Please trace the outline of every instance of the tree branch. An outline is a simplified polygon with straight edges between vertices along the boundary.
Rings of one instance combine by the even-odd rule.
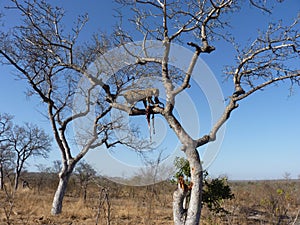
[[[216,136],[218,131],[222,126],[228,120],[230,116],[232,111],[238,107],[238,104],[236,104],[236,100],[232,98],[231,99],[229,103],[225,109],[221,117],[220,118],[213,127],[208,135],[204,135],[203,137],[196,140],[196,146],[199,147],[204,145],[208,143],[216,140]]]
[[[196,48],[196,49],[191,60],[190,64],[188,68],[183,82],[182,85],[175,90],[174,90],[172,94],[176,96],[178,94],[184,90],[185,89],[191,86],[189,84],[191,76],[193,72],[193,71],[198,59],[201,52],[201,48],[195,44],[191,43],[187,43],[190,45]]]
[[[239,101],[247,97],[257,91],[263,89],[263,88],[268,86],[279,81],[287,80],[288,79],[292,80],[294,79],[298,81],[300,85],[300,70],[298,71],[297,71],[293,74],[277,77],[273,79],[267,81],[251,89],[244,94],[240,96],[234,98],[233,97],[234,101]]]

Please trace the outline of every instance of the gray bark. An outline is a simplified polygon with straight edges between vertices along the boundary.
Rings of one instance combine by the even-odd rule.
[[[19,172],[16,171],[15,175],[14,188],[15,192],[18,188],[19,182],[19,176],[20,176]]]
[[[184,224],[185,217],[186,213],[186,211],[183,206],[184,198],[185,200],[186,195],[185,191],[179,187],[174,191],[173,196],[173,213],[174,223],[175,225],[179,225]]]
[[[19,184],[19,180],[20,176],[23,166],[23,164],[21,160],[20,162],[20,158],[18,155],[17,163],[15,171],[15,175],[14,188],[15,192],[18,188]]]
[[[186,150],[186,154],[190,164],[191,172],[191,179],[193,183],[190,200],[187,212],[187,217],[185,223],[187,225],[195,225],[199,224],[201,212],[201,207],[202,198],[203,176],[203,171],[201,163],[197,149],[193,148],[187,148]]]
[[[59,183],[54,196],[52,205],[51,214],[53,215],[57,215],[61,213],[62,212],[62,208],[63,198],[64,198],[68,183],[70,177],[72,173],[75,163],[71,163],[73,164],[67,166],[67,168],[65,168],[63,167],[61,172],[59,175]]]
[[[66,190],[67,186],[70,176],[70,174],[65,176],[60,177],[58,186],[54,196],[51,212],[51,214],[56,215],[61,213],[62,209],[62,204],[63,200]]]

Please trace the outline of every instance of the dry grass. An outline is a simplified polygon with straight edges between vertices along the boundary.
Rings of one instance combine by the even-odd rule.
[[[165,225],[172,225],[172,191],[175,187],[168,183],[160,184],[150,187],[134,187],[117,185],[109,182],[105,184],[109,190],[109,205],[104,200],[99,208],[101,198],[99,198],[100,192],[98,186],[89,186],[87,202],[84,202],[80,196],[80,187],[73,180],[64,199],[63,212],[60,216],[52,216],[50,213],[52,198],[54,193],[54,188],[39,187],[39,191],[33,184],[30,189],[20,189],[13,195],[9,195],[3,191],[0,191],[0,224],[49,224],[62,225],[69,224],[84,225],[95,224],[98,216],[98,225],[105,225],[107,220],[107,214],[110,210],[110,215],[109,219],[111,225]],[[266,182],[230,182],[235,198],[236,199],[223,203],[224,207],[230,212],[226,215],[216,215],[203,208],[202,224],[238,224],[242,225],[251,224],[300,224],[300,214],[296,220],[300,207],[300,183],[295,181],[270,181]]]

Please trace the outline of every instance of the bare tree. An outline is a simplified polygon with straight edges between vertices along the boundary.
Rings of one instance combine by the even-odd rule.
[[[57,160],[55,160],[51,163],[53,164],[51,169],[49,170],[53,173],[54,173],[58,174],[61,170],[62,168],[62,164],[61,161]]]
[[[226,28],[229,23],[224,15],[237,12],[239,8],[239,2],[233,0],[199,1],[138,0],[134,1],[120,0],[118,2],[133,9],[133,16],[128,21],[132,21],[137,31],[141,32],[144,37],[144,41],[142,45],[143,53],[136,56],[135,52],[125,49],[131,56],[136,57],[136,64],[143,68],[147,68],[150,72],[154,63],[160,67],[160,71],[156,70],[162,81],[166,96],[166,102],[164,106],[150,102],[147,108],[122,105],[116,101],[110,100],[111,106],[124,111],[132,116],[154,114],[161,114],[175,133],[182,145],[182,150],[185,154],[190,164],[192,186],[189,205],[186,210],[183,206],[184,199],[187,191],[179,186],[173,196],[173,207],[174,225],[195,225],[199,224],[201,212],[201,204],[203,180],[203,171],[201,161],[197,149],[200,147],[216,140],[217,133],[229,118],[232,112],[239,107],[238,103],[249,96],[266,87],[287,80],[291,82],[291,86],[300,84],[299,55],[299,41],[300,37],[299,30],[299,17],[286,26],[279,22],[271,24],[265,32],[258,35],[249,45],[242,48],[233,41],[233,37],[226,33]],[[237,53],[236,65],[227,68],[227,79],[232,82],[233,92],[228,98],[224,112],[217,122],[213,124],[209,132],[197,138],[192,138],[178,119],[174,111],[177,96],[191,86],[190,82],[197,61],[202,54],[209,54],[216,50],[214,43],[216,37],[231,42],[235,48]],[[181,73],[173,70],[170,65],[170,54],[172,43],[185,43],[193,49],[194,53],[188,68]],[[149,40],[158,40],[162,42],[163,53],[162,57],[155,57],[148,54],[146,45]],[[116,33],[121,45],[136,38],[126,28],[131,26],[127,24],[123,28],[121,25]],[[265,13],[270,13],[269,9],[265,7],[264,1],[251,1],[250,4]],[[111,93],[108,88],[106,93],[110,96],[119,93]],[[297,63],[291,64],[295,59]]]
[[[89,163],[83,161],[83,162],[78,163],[76,168],[75,169],[76,174],[79,180],[82,192],[83,201],[86,202],[87,192],[88,185],[92,182],[93,178],[95,178],[96,174],[96,172],[93,168]]]
[[[53,201],[52,213],[57,214],[61,213],[63,199],[70,176],[77,162],[85,155],[89,148],[94,147],[107,141],[107,137],[103,137],[98,143],[97,139],[99,132],[96,126],[99,122],[109,111],[109,107],[104,108],[94,120],[95,126],[92,132],[93,136],[77,155],[72,154],[71,140],[67,134],[70,124],[75,120],[88,114],[89,110],[89,92],[86,97],[88,102],[84,109],[75,115],[72,115],[72,103],[76,91],[77,83],[81,78],[78,71],[86,67],[89,62],[94,58],[95,53],[103,50],[102,46],[98,46],[82,47],[76,45],[79,33],[87,21],[87,16],[82,16],[78,18],[77,24],[72,33],[64,33],[64,28],[61,22],[65,12],[60,8],[56,8],[51,6],[44,1],[28,1],[23,4],[13,0],[10,10],[17,10],[22,16],[22,25],[13,28],[10,32],[2,35],[0,54],[5,61],[2,62],[13,66],[17,71],[20,77],[27,80],[30,85],[28,95],[36,95],[47,105],[47,116],[51,125],[55,140],[60,150],[62,159],[62,168],[59,174],[59,183]]]
[[[53,177],[51,171],[51,167],[50,167],[47,165],[41,164],[37,164],[36,167],[38,172],[38,176],[36,177],[35,182],[37,187],[37,191],[39,194],[42,189],[43,188],[48,187],[50,182],[54,182]],[[56,174],[55,173],[55,178],[57,178]]]
[[[88,83],[86,90],[78,89],[78,82],[82,82],[83,74],[87,74],[87,68],[90,63],[95,60],[96,56],[106,51],[109,46],[109,41],[102,35],[93,38],[90,43],[82,43],[78,40],[80,34],[88,19],[87,15],[79,16],[73,28],[66,29],[62,22],[65,14],[63,9],[59,7],[53,7],[45,1],[32,0],[26,1],[11,0],[11,6],[7,6],[7,10],[15,10],[20,13],[21,23],[17,26],[13,27],[7,32],[0,33],[0,52],[2,63],[12,66],[16,71],[19,77],[26,80],[30,86],[28,95],[37,95],[47,108],[47,117],[50,122],[54,137],[60,151],[62,166],[59,175],[59,183],[53,199],[51,214],[60,214],[62,210],[62,204],[68,182],[76,164],[85,156],[88,151],[104,144],[108,148],[123,141],[113,139],[112,129],[121,125],[107,118],[112,106],[104,100],[107,96],[111,101],[114,97],[95,93],[96,84],[94,82]],[[81,134],[80,143],[74,143],[74,137],[69,132],[73,124],[89,115],[92,107],[96,108],[95,113],[90,119],[91,127],[83,129]],[[78,100],[74,98],[79,98],[83,101],[78,110],[73,110],[73,102]],[[109,86],[103,86],[103,91],[109,92]],[[122,85],[121,81],[116,78],[111,82],[118,82]],[[72,152],[76,147],[76,153]]]
[[[10,131],[12,128],[12,120],[13,116],[10,115],[5,113],[1,114],[0,112],[0,190],[3,190],[4,184],[4,171],[5,167],[7,167],[6,163],[10,164],[12,161],[13,157],[13,153],[9,148],[10,145],[8,136]]]
[[[19,183],[19,178],[22,171],[24,167],[25,162],[27,161],[29,157],[36,156],[40,156],[46,158],[48,157],[48,154],[51,149],[51,144],[52,140],[43,130],[35,125],[26,123],[24,126],[19,126],[15,125],[9,134],[10,150],[15,153],[15,176],[14,189],[17,190]]]

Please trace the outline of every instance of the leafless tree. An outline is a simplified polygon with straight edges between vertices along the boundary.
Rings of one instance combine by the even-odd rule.
[[[199,224],[201,212],[201,197],[203,182],[203,170],[197,148],[216,140],[217,133],[229,118],[232,112],[239,107],[238,103],[249,96],[266,87],[287,80],[291,82],[291,86],[300,84],[299,55],[299,42],[300,38],[299,27],[299,16],[288,25],[284,25],[279,22],[270,24],[266,31],[260,34],[247,46],[241,47],[234,42],[230,34],[226,34],[226,28],[230,21],[224,16],[236,12],[240,9],[239,1],[230,0],[206,1],[178,1],[156,0],[119,0],[118,2],[133,9],[132,16],[129,20],[133,25],[144,37],[143,47],[147,45],[146,40],[158,40],[162,42],[163,53],[162,57],[151,57],[147,52],[147,47],[143,48],[145,53],[136,57],[136,65],[150,69],[153,64],[160,65],[160,71],[155,72],[160,75],[165,90],[166,100],[164,107],[154,103],[148,111],[143,108],[122,106],[116,101],[111,101],[111,106],[124,111],[131,115],[148,115],[146,113],[161,114],[175,133],[182,145],[182,150],[190,163],[192,188],[188,208],[184,210],[183,203],[187,190],[178,187],[173,196],[173,207],[174,225],[195,225]],[[216,38],[225,40],[232,43],[237,52],[236,65],[227,68],[225,72],[228,81],[232,82],[233,89],[232,94],[228,98],[224,112],[217,122],[213,124],[209,132],[197,138],[192,138],[177,118],[174,112],[174,108],[177,103],[175,98],[190,86],[190,82],[197,61],[202,54],[209,54],[216,50],[214,43]],[[171,43],[185,43],[193,49],[194,53],[189,66],[183,73],[174,72],[169,64]],[[122,44],[136,39],[133,33],[125,30],[131,25],[121,26],[124,22],[121,11],[122,22],[116,34]],[[267,14],[272,12],[264,5],[265,1],[252,1],[248,3]],[[136,56],[135,52],[129,52],[132,56]],[[107,93],[110,97],[112,94],[108,89]],[[291,64],[295,59],[296,63]]]
[[[37,188],[37,192],[40,193],[40,191],[43,189],[41,188],[49,187],[49,182],[54,183],[55,180],[52,178],[55,176],[51,176],[53,175],[51,172],[51,167],[50,167],[47,165],[42,164],[38,163],[40,164],[35,165],[37,169],[38,173],[38,176],[36,176],[35,183]],[[55,178],[57,178],[56,174],[57,174],[56,172],[55,177]]]
[[[61,171],[62,167],[62,164],[60,160],[54,160],[52,163],[52,168],[50,168],[50,170],[52,173],[56,173],[57,174]]]
[[[106,188],[98,184],[99,191],[98,202],[96,218],[95,224],[97,225],[99,224],[99,220],[101,221],[101,211],[102,211],[104,215],[102,217],[104,217],[106,222],[105,221],[106,225],[110,225],[111,223],[111,204],[109,194],[109,189]]]
[[[105,99],[113,100],[113,96],[109,96],[102,94],[109,91],[109,86],[103,85],[103,91],[96,95],[95,90],[96,86],[102,84],[100,79],[97,84],[92,79],[85,90],[78,88],[78,83],[82,82],[83,74],[87,74],[87,66],[110,47],[109,40],[102,35],[96,36],[88,43],[79,42],[79,35],[88,20],[87,15],[79,16],[73,27],[67,30],[62,21],[65,15],[64,9],[57,7],[53,7],[45,1],[32,0],[26,1],[11,0],[11,4],[6,10],[15,10],[19,13],[21,20],[20,24],[12,28],[7,32],[0,32],[0,48],[1,62],[13,67],[20,78],[26,80],[30,86],[28,95],[36,95],[46,105],[47,111],[46,117],[49,119],[55,140],[61,153],[62,166],[59,175],[59,182],[52,204],[52,214],[59,214],[62,210],[62,204],[68,182],[76,164],[84,157],[89,150],[104,145],[108,148],[116,144],[129,141],[114,139],[111,131],[122,124],[116,121],[112,121],[107,117],[112,107]],[[80,143],[74,143],[74,136],[70,135],[71,125],[91,114],[91,107],[95,107],[95,114],[89,118],[92,126],[81,133]],[[125,76],[124,80],[114,76],[110,81],[121,86],[129,80]],[[80,108],[74,111],[73,102],[77,102],[77,98],[83,99]],[[74,153],[75,146],[80,149]]]
[[[79,180],[82,192],[83,201],[86,202],[87,194],[87,190],[88,186],[92,181],[94,177],[95,179],[96,173],[96,172],[90,164],[86,162],[82,161],[83,162],[78,163],[76,168],[75,169],[75,173]]]
[[[4,182],[4,170],[7,166],[7,162],[9,165],[12,161],[13,157],[13,153],[9,148],[10,145],[8,136],[10,131],[12,128],[12,120],[13,116],[10,115],[5,113],[1,114],[0,112],[0,190],[3,190]]]
[[[46,158],[48,157],[48,154],[51,149],[51,144],[52,140],[45,132],[45,131],[35,125],[26,123],[24,126],[19,126],[15,125],[11,130],[9,136],[9,141],[10,145],[9,149],[15,153],[15,157],[14,161],[15,165],[15,176],[14,189],[17,190],[19,183],[19,178],[25,164],[29,157],[36,156],[40,156]]]
[[[99,142],[97,140],[99,133],[96,124],[100,124],[100,119],[106,115],[109,111],[110,107],[105,107],[94,120],[94,125],[93,136],[86,145],[82,148],[78,154],[74,156],[72,152],[71,140],[67,134],[70,124],[75,120],[88,114],[90,97],[86,95],[87,103],[84,110],[72,116],[72,103],[76,91],[77,83],[81,78],[79,73],[81,69],[86,68],[87,64],[92,60],[97,52],[101,52],[104,48],[98,43],[94,46],[89,47],[76,45],[79,33],[87,21],[87,16],[85,15],[78,18],[77,25],[70,34],[64,32],[64,28],[61,22],[65,12],[60,8],[56,8],[51,6],[44,1],[28,1],[23,4],[18,1],[11,1],[12,5],[8,9],[18,11],[22,17],[22,24],[13,28],[10,32],[2,34],[1,48],[0,52],[3,62],[13,66],[17,71],[21,79],[25,79],[30,84],[29,95],[36,95],[47,105],[47,116],[51,125],[55,140],[61,152],[62,162],[62,168],[59,175],[60,180],[53,201],[52,214],[59,214],[62,209],[62,203],[68,181],[76,164],[86,153],[91,147],[95,147],[109,140],[104,134]],[[101,133],[106,133],[104,129]]]

